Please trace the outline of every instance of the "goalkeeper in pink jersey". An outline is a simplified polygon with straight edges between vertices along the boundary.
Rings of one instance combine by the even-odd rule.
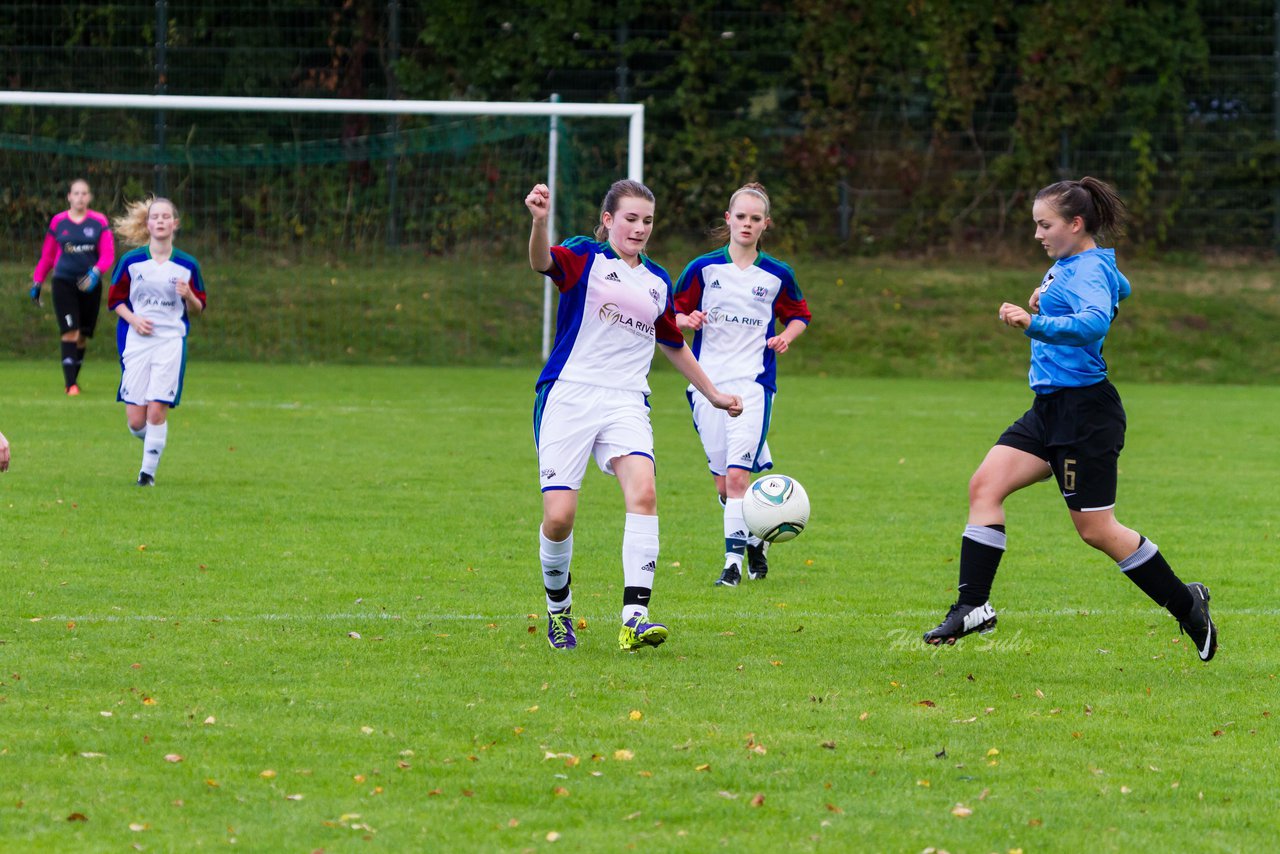
[[[71,182],[67,198],[69,209],[54,216],[45,235],[41,256],[34,269],[30,297],[37,306],[42,305],[42,288],[46,278],[52,273],[53,300],[61,337],[61,360],[67,396],[79,396],[78,375],[86,353],[87,340],[93,336],[100,310],[102,289],[98,287],[104,273],[109,273],[114,262],[114,243],[107,216],[88,208],[92,198],[89,184],[82,178]]]
[[[681,329],[694,331],[692,352],[716,387],[743,398],[744,415],[729,420],[692,386],[687,392],[697,430],[724,509],[725,564],[716,585],[734,587],[740,583],[745,556],[749,578],[760,581],[768,573],[767,544],[748,534],[741,507],[753,474],[773,467],[767,440],[776,385],[776,359],[806,330],[811,314],[790,267],[760,250],[761,237],[771,224],[769,199],[760,183],[747,183],[731,196],[724,224],[713,233],[728,244],[691,261],[675,286],[676,321]]]

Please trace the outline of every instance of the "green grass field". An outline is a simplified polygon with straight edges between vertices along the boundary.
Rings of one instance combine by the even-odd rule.
[[[1278,729],[1275,574],[1280,549],[1274,503],[1280,387],[1121,385],[1131,422],[1121,475],[1119,518],[1157,540],[1183,578],[1208,583],[1223,637],[1218,658],[1202,665],[1173,622],[1076,537],[1052,487],[1029,488],[1009,502],[1010,546],[994,594],[1000,630],[939,651],[918,642],[952,602],[967,478],[999,431],[1027,405],[1022,382],[849,379],[787,371],[771,440],[780,469],[806,484],[815,512],[801,539],[774,548],[768,581],[714,589],[722,557],[719,511],[674,373],[654,371],[662,548],[653,613],[673,630],[667,645],[632,655],[617,650],[622,505],[615,483],[592,470],[584,486],[573,574],[580,647],[569,655],[548,650],[535,540],[540,507],[530,426],[533,369],[255,366],[193,361],[154,491],[133,488],[141,446],[125,432],[113,366],[101,356],[87,364],[82,398],[64,399],[55,362],[0,362],[0,427],[13,443],[13,466],[0,482],[0,850],[47,851],[242,849],[264,851],[556,850],[1209,851],[1268,850],[1280,833],[1272,788]]]

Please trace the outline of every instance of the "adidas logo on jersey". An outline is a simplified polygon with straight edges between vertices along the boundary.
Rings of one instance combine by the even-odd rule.
[[[642,566],[640,570],[652,573],[656,572],[656,561],[650,561]]]
[[[603,278],[607,281],[621,282],[621,280],[617,273],[611,271]]]
[[[721,286],[717,278],[710,283],[707,289],[721,289]]]

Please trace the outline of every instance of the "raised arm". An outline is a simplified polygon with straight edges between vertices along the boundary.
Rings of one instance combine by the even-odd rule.
[[[552,269],[553,261],[550,250],[550,241],[548,221],[550,210],[550,189],[544,184],[537,184],[525,198],[525,204],[532,216],[532,223],[529,244],[529,260],[533,271],[544,273]]]

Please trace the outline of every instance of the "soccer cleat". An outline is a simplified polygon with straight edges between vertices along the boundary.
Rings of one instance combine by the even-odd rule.
[[[735,587],[739,585],[741,578],[741,573],[738,566],[731,563],[725,566],[721,575],[715,583],[716,586]]]
[[[1218,631],[1210,616],[1208,605],[1210,594],[1206,586],[1198,582],[1193,582],[1186,585],[1193,599],[1193,607],[1185,620],[1179,621],[1180,631],[1189,636],[1195,644],[1201,660],[1206,662],[1214,658],[1218,645]]]
[[[78,396],[81,394],[81,390],[77,384],[74,383],[67,387],[65,392],[67,396]]]
[[[154,487],[155,483],[154,476],[145,472],[140,472],[136,481],[136,485],[140,487]]]
[[[768,564],[767,557],[768,543],[763,541],[755,546],[748,544],[746,548],[746,554],[748,569],[748,579],[753,580],[762,580],[766,578],[768,571]]]
[[[645,622],[639,615],[634,615],[622,624],[619,636],[619,645],[622,650],[627,651],[635,650],[644,646],[657,646],[663,643],[668,637],[668,628],[663,624]]]
[[[551,648],[559,650],[570,650],[576,648],[576,638],[570,609],[566,608],[562,611],[548,613],[548,625],[547,638]]]
[[[995,629],[998,615],[988,602],[976,606],[957,603],[951,606],[945,618],[940,625],[924,634],[923,638],[926,643],[936,645],[944,643],[951,645],[958,639],[974,632],[987,633]]]

